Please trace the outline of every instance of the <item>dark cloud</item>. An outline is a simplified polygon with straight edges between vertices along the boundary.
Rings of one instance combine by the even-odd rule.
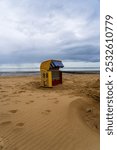
[[[0,18],[1,22],[0,27],[0,64],[7,63],[33,63],[41,61],[44,59],[49,59],[51,58],[56,59],[60,59],[72,61],[98,62],[99,62],[99,1],[95,0],[86,0],[88,1],[74,0],[70,1],[70,0],[39,0],[0,0]]]
[[[26,51],[20,51],[16,53],[16,52],[9,55],[4,55],[0,56],[1,57],[0,62],[1,63],[21,63],[19,62],[28,63],[36,63],[42,61],[46,59],[60,59],[69,61],[73,60],[71,61],[75,61],[92,62],[99,62],[99,47],[94,46],[90,45],[86,45],[84,46],[80,46],[74,47],[63,49],[59,52],[58,50],[58,52],[47,54],[49,53],[42,54],[38,51],[32,51],[34,50]]]

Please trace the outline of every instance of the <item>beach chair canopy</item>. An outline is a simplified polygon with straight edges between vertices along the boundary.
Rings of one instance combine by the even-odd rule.
[[[50,65],[52,66],[50,67],[56,67],[63,68],[64,67],[61,61],[57,61],[56,60],[52,61]]]
[[[63,68],[65,66],[63,65],[61,60],[46,60],[48,61],[43,61],[40,66],[40,69],[47,70],[54,68]]]

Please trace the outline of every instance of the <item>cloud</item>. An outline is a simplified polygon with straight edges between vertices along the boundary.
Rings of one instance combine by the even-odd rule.
[[[71,0],[39,0],[41,1],[35,0],[0,0],[0,21],[1,19],[0,28],[0,63],[26,63],[24,62],[31,63],[41,61],[44,59],[57,58],[72,61],[98,62],[99,60],[99,0],[86,0],[88,1],[75,0],[69,1]]]

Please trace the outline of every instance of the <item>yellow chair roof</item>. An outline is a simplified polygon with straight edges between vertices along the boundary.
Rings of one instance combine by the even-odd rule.
[[[61,60],[45,60],[47,61],[43,61],[40,66],[40,69],[43,70],[49,70],[51,65],[51,63],[55,61],[56,62],[61,62]]]

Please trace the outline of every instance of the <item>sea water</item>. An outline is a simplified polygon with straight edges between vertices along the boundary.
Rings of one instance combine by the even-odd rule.
[[[40,74],[40,69],[37,67],[30,67],[26,68],[26,67],[8,68],[0,67],[0,76],[20,76],[27,75],[25,76],[32,75],[36,75]],[[100,68],[98,67],[66,67],[59,69],[64,72],[73,72],[71,73],[75,72],[73,73],[82,72],[99,72]]]

